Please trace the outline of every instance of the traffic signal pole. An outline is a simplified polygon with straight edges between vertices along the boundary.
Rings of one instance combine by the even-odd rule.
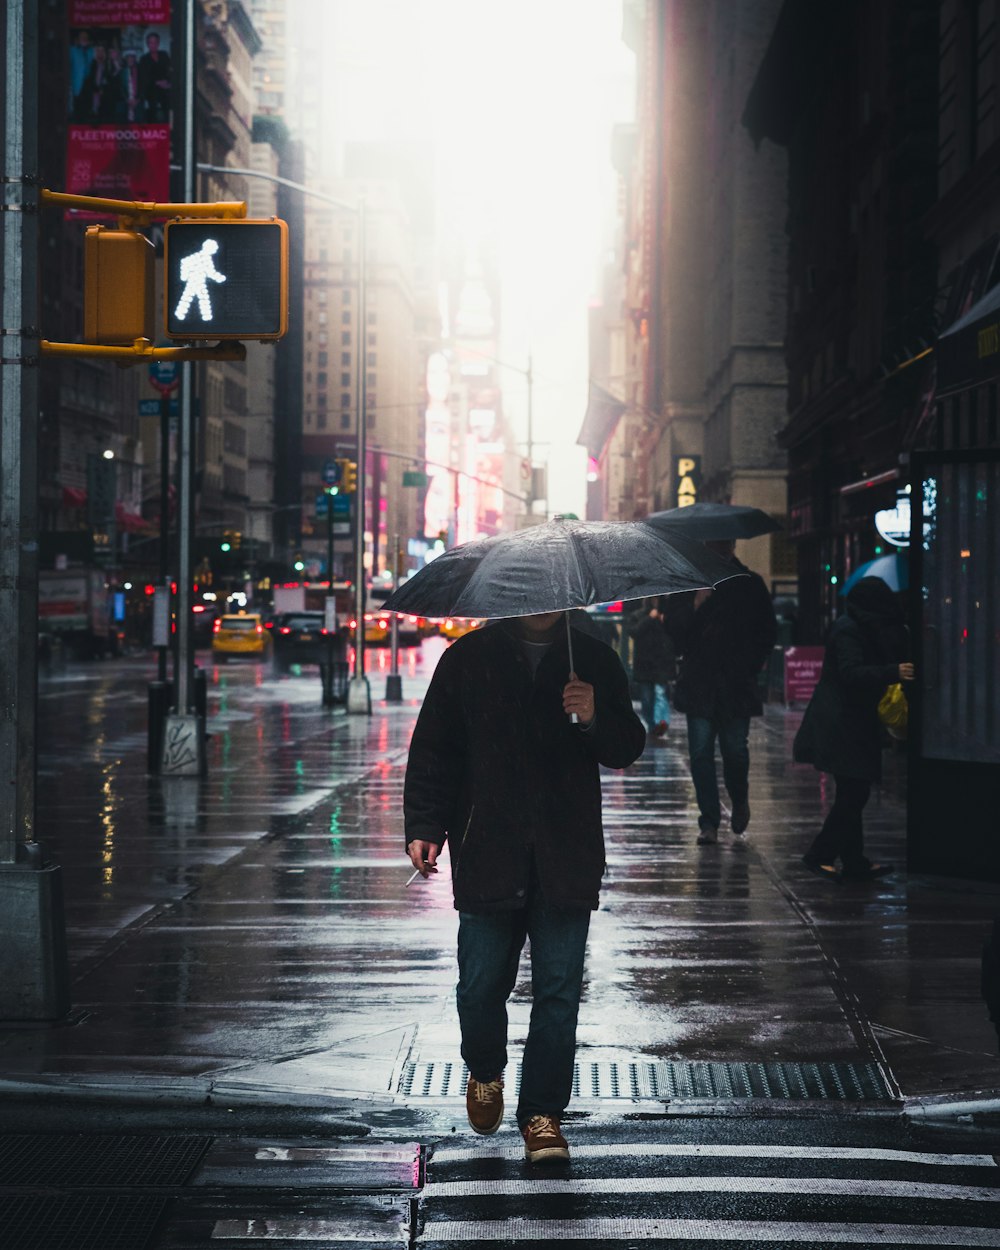
[[[180,392],[177,465],[178,477],[178,549],[174,705],[166,717],[160,773],[165,777],[199,777],[205,772],[205,725],[193,707],[194,659],[191,612],[193,572],[192,559],[192,539],[194,508],[193,471],[193,379],[191,362],[186,360],[180,364]],[[183,198],[190,203],[195,199],[196,169],[194,134],[194,90],[195,0],[186,0],[183,27],[184,64],[183,140],[182,146]]]
[[[37,532],[38,320],[37,114],[38,0],[4,0],[0,17],[0,50],[6,70],[2,88],[3,203],[0,218],[2,241],[0,368],[0,637],[4,638],[0,653],[0,937],[3,969],[0,978],[0,1020],[57,1020],[69,1011],[70,997],[60,868],[46,862],[36,834],[36,757],[38,536]]]

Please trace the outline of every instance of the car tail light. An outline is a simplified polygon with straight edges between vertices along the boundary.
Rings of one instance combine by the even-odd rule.
[[[357,627],[357,620],[352,618],[349,622],[349,628],[354,631]]]
[[[221,629],[221,620],[218,618],[216,618],[213,623],[213,633],[218,633]]]
[[[290,627],[280,627],[279,631],[282,635],[286,635],[291,633]]]
[[[384,619],[380,619],[378,622],[380,628],[385,630],[388,626],[388,622]]]
[[[454,627],[454,621],[448,618],[445,622],[445,628],[450,629]]]
[[[266,629],[271,630],[273,629],[273,621],[268,621],[264,623]]]
[[[330,632],[326,627],[322,627],[320,631],[322,636],[328,636]]]
[[[255,627],[255,631],[258,635],[263,633],[263,627],[259,622]]]
[[[407,615],[406,620],[410,623],[414,624],[418,623],[418,618],[411,615]]]

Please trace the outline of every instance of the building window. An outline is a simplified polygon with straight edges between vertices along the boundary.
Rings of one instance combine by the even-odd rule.
[[[325,305],[327,302],[327,293],[326,289],[320,289],[318,292],[318,301],[320,305]]]
[[[350,409],[351,405],[351,396],[349,392],[344,392],[341,396],[341,409]]]
[[[318,429],[325,429],[327,426],[327,417],[325,412],[323,412],[318,414],[316,424]]]
[[[312,373],[307,371],[306,375],[306,379],[307,383],[311,383],[312,381]]]
[[[320,393],[317,397],[317,409],[320,411],[326,411],[328,405],[327,402],[327,397],[326,393]]]
[[[318,314],[318,321],[319,325],[324,326],[327,324],[327,312],[322,312]]]
[[[349,430],[351,427],[351,415],[345,412],[341,417],[341,426],[342,430]]]
[[[377,358],[376,353],[372,352],[367,353],[367,364],[371,367],[375,367],[377,362]]]
[[[376,405],[375,393],[369,391],[366,395],[366,409],[373,409]]]
[[[377,321],[377,314],[374,312],[368,312],[367,316],[367,320],[369,325],[375,325]]]
[[[367,387],[372,389],[376,386],[377,376],[375,373],[367,373]]]
[[[318,335],[318,343],[320,347],[326,347],[328,343],[328,336],[326,332],[323,332]],[[311,333],[309,336],[311,340]]]
[[[351,341],[351,335],[349,331],[343,331],[341,337],[341,341],[343,346],[349,346]]]
[[[344,387],[350,387],[351,383],[351,375],[348,371],[341,374],[341,385]]]
[[[346,287],[342,289],[342,303],[347,304],[351,303],[351,289]]]
[[[322,247],[319,251],[319,259],[320,263],[326,263],[328,260],[328,250]]]
[[[341,357],[341,364],[346,367],[351,365],[351,356],[350,352],[342,352]]]
[[[326,387],[327,383],[327,371],[317,371],[317,386],[322,387]]]
[[[377,345],[377,335],[374,333],[369,333],[367,337],[368,345],[373,347]]]
[[[317,364],[322,367],[328,366],[328,353],[325,351],[320,351],[317,355]]]
[[[342,324],[346,325],[350,325],[352,321],[352,313],[349,311],[344,311],[342,314]]]

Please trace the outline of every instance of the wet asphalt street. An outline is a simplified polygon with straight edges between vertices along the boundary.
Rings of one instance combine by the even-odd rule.
[[[400,809],[407,740],[441,640],[402,654],[403,704],[385,705],[385,653],[373,651],[371,719],[323,709],[314,670],[278,675],[253,662],[214,667],[208,654],[208,777],[199,781],[146,775],[146,686],[156,666],[145,656],[48,672],[40,681],[39,826],[43,844],[64,869],[74,1016],[61,1028],[0,1028],[0,1082],[7,1133],[88,1132],[113,1151],[108,1134],[190,1136],[190,1158],[158,1185],[119,1168],[85,1189],[123,1202],[162,1198],[146,1237],[94,1245],[414,1244],[576,1241],[606,1243],[1000,1245],[994,1118],[1000,1081],[996,1036],[978,994],[978,954],[1000,899],[994,888],[895,876],[873,885],[830,885],[798,863],[828,799],[817,773],[788,763],[799,713],[774,706],[753,726],[750,845],[699,848],[680,717],[666,746],[650,746],[632,769],[604,776],[609,871],[602,907],[593,920],[579,1035],[578,1093],[567,1128],[576,1153],[570,1174],[527,1172],[513,1127],[486,1141],[467,1131],[453,994],[455,921],[446,873],[408,888]],[[866,819],[870,854],[903,864],[902,759],[893,757]],[[527,959],[510,1008],[514,1060],[527,1026]],[[40,1167],[34,1182],[84,1199],[78,1166],[61,1180]],[[0,1208],[29,1191],[0,1167]],[[13,1245],[73,1246],[50,1238]]]

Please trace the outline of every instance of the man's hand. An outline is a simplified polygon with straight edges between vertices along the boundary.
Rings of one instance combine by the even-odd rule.
[[[419,871],[424,878],[438,871],[436,863],[440,848],[437,844],[428,841],[414,840],[407,844],[407,851],[415,869]]]
[[[568,714],[576,713],[582,726],[587,727],[593,722],[595,715],[594,689],[592,685],[579,679],[575,673],[571,673],[570,678],[563,691],[563,703],[564,711]]]
[[[914,664],[910,662],[904,662],[899,664],[898,669],[898,676],[900,682],[913,680],[915,673]]]

